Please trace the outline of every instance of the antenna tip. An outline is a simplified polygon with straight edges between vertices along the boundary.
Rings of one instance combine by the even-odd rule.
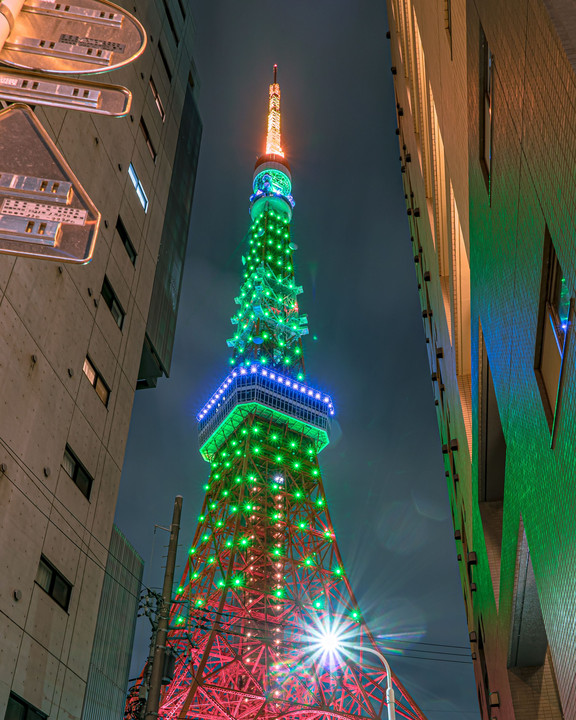
[[[274,64],[273,69],[274,77],[273,81],[275,85],[277,81],[277,71],[278,65],[276,64]]]

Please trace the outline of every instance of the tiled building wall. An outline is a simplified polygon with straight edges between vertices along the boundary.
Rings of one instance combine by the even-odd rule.
[[[81,267],[0,256],[0,577],[0,717],[4,717],[11,692],[52,719],[80,717],[125,448],[181,114],[192,61],[193,24],[189,11],[185,23],[177,0],[165,0],[180,34],[178,46],[168,22],[165,5],[147,0],[136,0],[136,14],[150,33],[147,51],[135,62],[105,79],[128,86],[134,94],[130,116],[117,120],[78,112],[37,109],[37,114],[102,214],[101,230],[92,263]],[[65,610],[35,581],[42,554],[72,586],[69,607]],[[89,500],[79,489],[61,464],[67,444],[93,479]],[[111,390],[106,406],[82,370],[87,354]],[[100,292],[106,274],[126,315],[119,328]],[[132,161],[149,199],[148,209],[145,213],[127,174]],[[133,264],[115,227],[120,215],[138,256]],[[138,124],[142,115],[158,155],[153,160]],[[162,122],[149,83],[152,75],[167,115]],[[158,49],[160,42],[169,67],[170,77]]]
[[[442,248],[432,237],[432,217],[427,211],[414,218],[413,207],[426,208],[426,187],[418,162],[405,163],[405,183],[415,257],[429,348],[443,346],[443,379],[446,401],[438,401],[440,431],[445,449],[457,543],[482,710],[485,718],[576,718],[576,641],[574,624],[576,572],[574,510],[576,498],[574,363],[576,350],[571,325],[564,357],[561,400],[553,428],[546,414],[535,367],[539,364],[538,345],[541,333],[545,237],[547,227],[571,296],[576,296],[576,216],[574,178],[576,163],[576,84],[570,31],[576,21],[575,4],[559,0],[515,0],[511,2],[463,0],[391,0],[389,4],[392,50],[399,115],[400,147],[416,157],[421,138],[414,134],[408,97],[411,79],[405,70],[400,50],[408,41],[398,37],[407,30],[393,19],[410,5],[421,35],[425,65],[445,149],[446,174],[452,184],[469,252],[471,280],[471,349],[472,449],[466,456],[466,425],[458,398],[458,382],[451,356],[448,323],[453,312],[441,295]],[[537,592],[526,591],[526,604],[535,606],[533,637],[540,633],[536,609],[540,606],[549,647],[538,667],[514,667],[514,638],[523,573],[519,558],[524,532]],[[485,423],[486,357],[489,362],[506,449],[504,501],[484,502],[487,435]],[[492,57],[492,156],[489,181],[480,161],[483,108],[483,31]],[[447,50],[446,9],[451,9],[451,57]],[[437,352],[430,352],[432,373],[438,367]],[[458,439],[458,450],[450,451],[450,439]],[[460,479],[454,483],[453,459]],[[423,269],[431,272],[430,280],[424,280]]]

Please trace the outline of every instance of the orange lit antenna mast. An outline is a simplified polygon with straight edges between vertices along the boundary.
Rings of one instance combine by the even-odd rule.
[[[266,149],[266,155],[275,154],[284,157],[284,153],[281,147],[281,125],[280,102],[280,88],[277,82],[277,65],[274,65],[274,70],[273,83],[269,88],[269,102],[268,125]]]

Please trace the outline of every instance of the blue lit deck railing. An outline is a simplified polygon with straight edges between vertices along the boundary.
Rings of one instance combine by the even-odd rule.
[[[278,373],[258,364],[252,366],[236,368],[228,376],[198,415],[200,447],[202,447],[238,406],[256,403],[275,412],[280,413],[301,423],[318,429],[328,437],[330,426],[330,420],[334,413],[334,406],[329,396],[303,383]]]

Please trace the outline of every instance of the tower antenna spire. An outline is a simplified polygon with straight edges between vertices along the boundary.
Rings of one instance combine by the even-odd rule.
[[[277,65],[275,64],[273,70],[273,83],[269,87],[269,101],[268,124],[266,147],[266,155],[273,154],[284,158],[284,153],[281,147],[281,126],[280,103],[280,88],[277,82]]]

